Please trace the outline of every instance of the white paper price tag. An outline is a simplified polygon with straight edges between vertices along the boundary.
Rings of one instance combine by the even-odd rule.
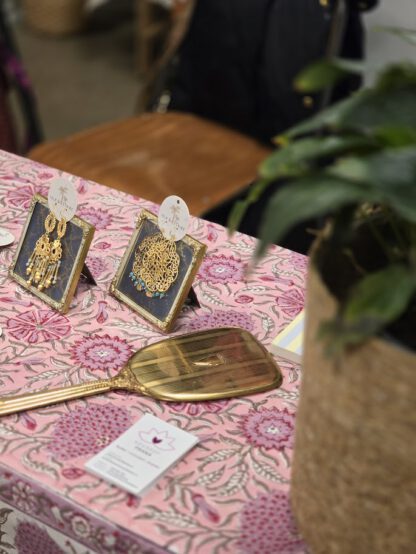
[[[189,222],[189,210],[186,203],[179,197],[174,195],[166,198],[161,204],[158,217],[158,225],[162,233],[167,239],[177,241],[181,240],[186,234]]]
[[[58,220],[63,219],[67,221],[71,220],[74,215],[75,215],[77,207],[77,194],[74,185],[70,180],[63,178],[57,178],[51,181],[48,196],[48,204],[50,209]]]
[[[7,230],[3,228],[0,227],[0,247],[7,246],[13,243],[15,239],[14,235]]]

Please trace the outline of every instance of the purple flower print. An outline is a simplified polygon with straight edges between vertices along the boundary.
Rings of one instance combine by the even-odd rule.
[[[57,459],[65,461],[81,456],[92,455],[97,453],[121,435],[131,424],[131,419],[129,413],[126,409],[110,404],[104,405],[93,405],[86,408],[80,408],[60,417],[54,427],[48,449]]]
[[[65,554],[65,553],[44,529],[33,523],[26,522],[22,522],[18,525],[16,533],[15,542],[18,554],[32,554],[36,553],[49,554]]]
[[[110,226],[112,222],[112,217],[107,211],[100,208],[96,208],[85,206],[81,206],[78,211],[78,215],[94,226],[96,230],[103,230]]]
[[[205,281],[212,283],[236,283],[243,280],[244,269],[244,265],[242,261],[232,256],[218,255],[212,255],[206,257],[199,271],[199,277]]]
[[[14,504],[22,511],[28,513],[35,513],[39,508],[39,503],[36,496],[32,491],[31,487],[26,483],[22,481],[17,481],[11,488],[12,499]]]
[[[294,519],[291,511],[289,498],[286,492],[276,490],[270,493],[260,495],[255,499],[247,502],[242,509],[240,518],[240,537],[238,542],[239,552],[243,554],[299,554],[305,551],[305,546],[297,531]]]
[[[74,513],[71,518],[70,521],[71,528],[74,535],[82,539],[87,539],[91,533],[91,527],[89,522],[83,515]]]
[[[18,340],[27,342],[31,344],[39,343],[61,338],[67,335],[71,329],[69,321],[66,317],[48,309],[40,309],[27,311],[8,319],[6,325],[11,336]]]
[[[291,289],[286,292],[282,294],[277,296],[276,300],[276,304],[280,307],[285,314],[293,318],[297,316],[301,312],[304,307],[305,300],[303,291],[302,293],[297,289]]]
[[[307,256],[294,252],[292,252],[290,258],[290,262],[293,267],[301,271],[306,271],[308,267],[309,258]]]
[[[193,319],[190,324],[190,328],[195,330],[221,327],[226,326],[239,327],[251,331],[254,329],[253,321],[249,315],[245,313],[231,310],[224,311],[218,310],[210,313],[206,313],[198,316]]]
[[[111,337],[108,335],[93,335],[77,341],[71,350],[72,358],[85,367],[91,370],[106,371],[110,369],[116,369],[121,368],[130,357],[132,353],[132,349],[125,340],[118,337]]]
[[[28,209],[30,205],[33,196],[36,193],[42,194],[43,196],[47,196],[48,189],[43,185],[39,186],[29,185],[22,186],[14,186],[9,189],[6,194],[6,203],[11,206],[21,208]]]
[[[295,416],[286,409],[280,410],[275,407],[270,409],[252,410],[241,420],[240,425],[244,435],[250,444],[257,447],[263,447],[268,450],[274,448],[280,450],[287,447],[293,449],[294,426]]]

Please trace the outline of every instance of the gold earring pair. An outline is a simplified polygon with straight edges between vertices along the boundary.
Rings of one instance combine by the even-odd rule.
[[[56,283],[62,256],[62,249],[61,240],[65,234],[67,224],[65,219],[62,219],[57,223],[56,217],[50,212],[46,218],[45,223],[45,232],[37,241],[34,249],[26,265],[27,266],[26,273],[30,276],[27,282],[28,285],[35,284],[40,291],[47,288]],[[49,236],[54,230],[57,224],[57,238],[50,243]]]

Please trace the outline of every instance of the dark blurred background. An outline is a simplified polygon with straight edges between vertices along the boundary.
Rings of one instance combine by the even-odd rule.
[[[141,26],[139,4],[150,0],[90,0],[84,4],[87,14],[83,27],[68,33],[51,32],[43,31],[31,23],[31,18],[35,20],[44,0],[3,0],[5,13],[13,29],[25,69],[29,74],[36,97],[41,125],[45,139],[55,139],[103,123],[132,115],[137,109],[137,104],[143,80],[143,71],[140,48],[146,48],[145,29]],[[398,25],[407,27],[415,22],[415,0],[382,1],[376,10],[366,13],[363,18],[367,31],[367,56],[370,67],[390,59],[402,59],[413,55],[412,46],[404,43],[397,37],[378,32],[375,27],[386,25]],[[168,7],[170,0],[160,0],[159,5]],[[371,82],[373,72],[371,68],[366,80]],[[49,26],[60,25],[51,21]],[[62,0],[52,0],[59,5]]]

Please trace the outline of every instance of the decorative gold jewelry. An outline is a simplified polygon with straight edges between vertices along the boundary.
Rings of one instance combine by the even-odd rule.
[[[30,276],[27,282],[28,286],[32,284],[32,280],[36,284],[40,283],[46,271],[50,254],[51,246],[49,239],[49,234],[54,230],[56,223],[56,217],[50,212],[46,218],[45,223],[45,232],[37,241],[34,249],[29,259],[26,264],[27,268],[25,273]]]
[[[178,276],[180,258],[177,252],[175,241],[167,239],[160,232],[145,238],[136,250],[134,262],[129,277],[139,291],[145,290],[147,297],[157,297],[161,298],[165,296],[167,291],[176,280]]]
[[[62,252],[61,238],[65,235],[67,224],[66,220],[62,218],[59,222],[57,228],[57,237],[50,246],[50,253],[47,268],[38,286],[39,291],[44,289],[42,288],[49,288],[52,284],[56,284],[58,272],[61,264]]]

